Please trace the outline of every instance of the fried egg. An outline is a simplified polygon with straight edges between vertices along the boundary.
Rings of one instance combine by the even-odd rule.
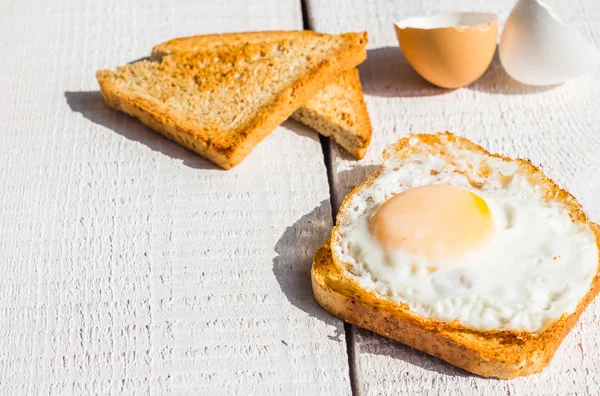
[[[385,150],[382,171],[348,196],[339,212],[331,243],[333,257],[363,289],[406,306],[414,314],[437,321],[458,323],[466,327],[481,330],[511,330],[536,332],[563,315],[573,313],[590,288],[598,268],[598,248],[594,231],[575,199],[558,187],[528,162],[493,156],[468,141],[449,134],[415,135]]]

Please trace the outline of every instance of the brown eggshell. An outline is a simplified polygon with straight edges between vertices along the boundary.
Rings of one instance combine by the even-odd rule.
[[[431,17],[411,18],[395,24],[396,33],[403,52],[409,63],[422,77],[431,83],[443,88],[457,88],[468,85],[480,77],[485,71],[491,62],[495,51],[498,32],[498,23],[496,15],[479,13],[454,13],[438,15]]]

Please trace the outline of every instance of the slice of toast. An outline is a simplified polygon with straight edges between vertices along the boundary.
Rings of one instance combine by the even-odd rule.
[[[321,134],[330,137],[358,160],[364,157],[371,140],[372,129],[370,120],[364,100],[363,93],[357,68],[353,68],[343,73],[333,84],[329,84],[314,97],[292,114],[293,118],[311,127]]]
[[[537,373],[547,366],[563,339],[574,326],[581,314],[600,291],[600,265],[587,293],[572,314],[565,314],[536,333],[511,330],[497,330],[485,331],[468,328],[459,324],[436,321],[414,314],[406,304],[400,304],[375,292],[363,289],[349,273],[347,268],[335,259],[328,240],[315,254],[311,271],[313,293],[317,302],[326,310],[345,321],[406,344],[478,375],[506,379]],[[600,242],[600,227],[588,221],[576,200],[569,194],[561,189],[528,161],[517,160],[531,176],[543,185],[549,197],[559,197],[565,201],[573,218],[587,222],[596,234],[596,244]],[[489,154],[482,148],[465,139],[445,133],[445,138],[453,140],[459,145],[475,152],[507,160],[508,158]],[[389,152],[403,152],[399,155],[414,153],[415,148],[410,146],[407,139],[401,139]],[[377,173],[347,196],[345,202],[351,202],[351,196],[373,181]],[[437,139],[431,135],[420,135],[420,139]]]
[[[353,68],[344,72],[332,83],[327,86],[292,114],[293,118],[311,127],[323,135],[332,137],[337,143],[358,159],[363,158],[370,143],[372,129],[370,120],[364,100],[362,88],[357,68]],[[225,43],[256,43],[292,39],[302,36],[319,36],[318,33],[307,31],[273,31],[271,32],[256,32],[203,35],[173,39],[155,46],[152,51],[152,60],[159,60],[166,55],[205,51]]]
[[[165,56],[159,61],[143,61],[117,68],[115,71],[103,70],[97,72],[97,78],[107,105],[136,117],[151,128],[208,159],[225,169],[229,169],[240,163],[252,149],[300,106],[318,93],[323,87],[332,82],[344,71],[356,66],[366,58],[367,33],[365,32],[336,35],[320,35],[310,34],[268,42],[235,42],[212,46],[206,51]]]

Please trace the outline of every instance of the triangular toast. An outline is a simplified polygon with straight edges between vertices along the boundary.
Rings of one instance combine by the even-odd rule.
[[[208,51],[166,56],[160,61],[143,61],[117,68],[115,71],[103,70],[97,72],[97,78],[107,105],[138,118],[148,126],[226,169],[230,169],[241,162],[257,144],[293,113],[301,105],[317,94],[323,87],[332,82],[344,71],[353,68],[366,58],[367,33],[349,33],[338,35],[307,35],[270,42],[228,43],[212,46]]]
[[[364,100],[363,93],[357,68],[353,68],[341,74],[336,81],[328,85],[291,115],[293,118],[311,127],[323,135],[331,137],[351,154],[357,158],[363,158],[370,143],[372,129],[370,120]],[[173,39],[153,47],[152,60],[159,60],[166,55],[205,51],[219,45],[239,43],[254,43],[322,36],[320,34],[308,31],[271,31],[265,32],[230,33],[225,34],[203,35]]]

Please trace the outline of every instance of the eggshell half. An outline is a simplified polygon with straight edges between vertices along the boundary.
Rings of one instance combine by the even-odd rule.
[[[499,47],[499,55],[501,63],[506,72],[514,79],[524,84],[540,86],[560,84],[583,73],[588,72],[600,62],[600,51],[595,47],[584,40],[576,30],[566,25],[555,16],[547,6],[537,0],[519,0],[513,9],[504,28]]]
[[[426,17],[414,17],[395,23],[395,29],[402,50],[409,63],[423,78],[435,85],[445,88],[458,88],[469,84],[481,76],[492,61],[496,46],[498,28],[497,15],[487,13],[449,13]]]

